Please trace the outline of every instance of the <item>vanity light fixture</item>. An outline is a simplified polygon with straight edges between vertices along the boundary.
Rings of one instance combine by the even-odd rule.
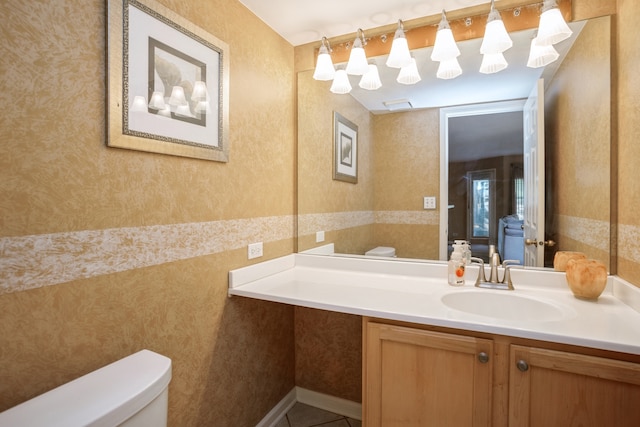
[[[359,87],[366,90],[375,90],[379,89],[382,85],[377,65],[373,64],[368,64],[368,72],[363,75],[359,83]]]
[[[438,78],[443,79],[452,79],[462,74],[462,70],[460,66],[457,57],[449,60],[440,61],[438,69],[436,74]]]
[[[334,77],[336,72],[330,54],[331,50],[330,45],[326,37],[323,37],[321,47],[320,47],[315,70],[313,76],[314,79],[324,81],[332,80]]]
[[[347,74],[354,75],[363,75],[369,71],[369,66],[364,49],[364,45],[366,45],[366,41],[364,37],[363,29],[358,29],[357,34],[352,47],[346,69]]]
[[[543,67],[553,62],[559,58],[559,54],[553,46],[553,45],[542,46],[537,43],[537,37],[532,39],[531,43],[529,56],[527,66],[531,68],[536,68]]]
[[[480,69],[479,71],[484,74],[491,74],[496,73],[505,69],[508,65],[507,61],[502,53],[488,53],[483,55],[483,58]]]
[[[558,8],[556,0],[544,0],[538,29],[537,44],[543,46],[553,45],[570,37],[572,32],[565,21],[559,8]]]
[[[339,94],[344,94],[349,93],[352,89],[346,70],[342,69],[338,69],[340,70],[336,70],[335,74],[330,90],[332,93]]]
[[[397,82],[402,84],[409,85],[419,82],[421,78],[418,71],[416,62],[415,58],[411,57],[411,61],[409,65],[402,67],[399,73],[397,78]]]
[[[405,35],[402,21],[398,19],[398,24],[395,33],[390,52],[386,62],[386,66],[393,68],[401,68],[410,64],[411,59],[411,55],[408,47],[408,43]]]
[[[442,17],[437,30],[434,47],[431,56],[431,60],[439,62],[456,58],[460,55],[460,52],[455,41],[444,10],[442,12]]]
[[[487,19],[483,41],[480,50],[481,54],[494,53],[502,53],[512,47],[513,43],[506,30],[504,23],[501,18],[500,13],[495,9],[494,0],[491,0],[491,9]]]

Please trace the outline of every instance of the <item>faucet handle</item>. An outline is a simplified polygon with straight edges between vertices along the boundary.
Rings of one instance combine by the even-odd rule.
[[[514,290],[513,284],[511,278],[510,269],[511,271],[512,266],[521,264],[519,260],[505,260],[502,264],[502,265],[504,269],[504,276],[502,282],[502,283],[507,284],[509,290]]]
[[[477,279],[475,285],[476,286],[478,287],[481,283],[485,283],[487,281],[486,278],[484,266],[484,261],[482,258],[474,257],[470,257],[471,263],[479,264],[479,271]]]

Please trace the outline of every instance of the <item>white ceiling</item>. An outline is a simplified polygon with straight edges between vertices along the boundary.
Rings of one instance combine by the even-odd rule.
[[[369,29],[395,23],[398,19],[407,20],[438,14],[444,9],[448,11],[464,8],[490,2],[487,0],[327,0],[239,0],[252,12],[293,45],[296,46],[320,40],[324,35],[328,38],[356,32],[357,28]],[[495,1],[499,8],[499,0]]]

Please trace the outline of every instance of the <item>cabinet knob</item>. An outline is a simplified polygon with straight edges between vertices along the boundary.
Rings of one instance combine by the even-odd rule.
[[[529,368],[529,366],[527,362],[523,360],[518,360],[516,363],[517,368],[522,372],[526,372]]]
[[[489,355],[485,352],[480,352],[478,355],[478,360],[482,363],[487,363],[489,360]]]

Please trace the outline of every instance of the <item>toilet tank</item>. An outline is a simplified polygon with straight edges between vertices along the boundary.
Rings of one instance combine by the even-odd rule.
[[[127,427],[166,427],[167,421],[168,385],[171,379],[171,359],[148,350],[142,350],[25,402],[0,414],[0,427],[78,427],[82,426]]]

